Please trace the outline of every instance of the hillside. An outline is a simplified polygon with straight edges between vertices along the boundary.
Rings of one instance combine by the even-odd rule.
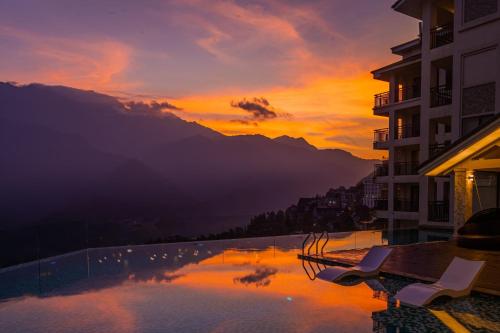
[[[282,208],[299,197],[318,194],[325,188],[353,184],[372,170],[373,161],[361,159],[341,150],[317,149],[302,138],[280,137],[273,139],[258,135],[227,136],[193,122],[187,122],[170,113],[136,112],[112,96],[65,87],[37,85],[17,86],[0,82],[0,180],[4,189],[0,195],[1,209],[0,228],[10,228],[37,223],[53,216],[118,222],[122,219],[156,219],[166,233],[196,234],[220,231],[226,228],[246,224],[251,216],[264,211]]]

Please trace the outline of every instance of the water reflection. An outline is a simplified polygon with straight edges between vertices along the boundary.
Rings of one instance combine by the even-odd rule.
[[[249,285],[253,284],[258,287],[261,286],[268,286],[271,282],[271,277],[276,274],[278,270],[275,268],[263,267],[259,267],[254,271],[256,272],[241,277],[237,277],[232,280],[237,283],[241,283],[245,285]]]
[[[393,327],[404,327],[392,317],[404,318],[391,303],[391,295],[407,282],[381,278],[365,281],[360,279],[344,281],[343,285],[310,280],[297,257],[303,236],[292,236],[266,239],[127,247],[89,250],[44,261],[39,265],[28,265],[0,273],[0,296],[4,301],[0,306],[0,332],[149,332],[168,331],[191,332],[317,332],[321,331],[350,332],[390,332]],[[471,320],[470,315],[485,328],[497,323],[495,318],[471,311],[448,310],[459,320]],[[360,244],[380,244],[381,240],[371,233],[364,235],[358,234],[356,240]],[[353,235],[346,236],[329,245],[331,249],[348,247]]]

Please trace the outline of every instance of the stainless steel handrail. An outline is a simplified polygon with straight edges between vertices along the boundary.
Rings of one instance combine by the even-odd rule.
[[[324,253],[324,249],[326,245],[329,241],[329,235],[327,231],[325,231],[326,235],[326,240],[322,247],[321,248],[321,255],[322,257]]]
[[[324,230],[320,235],[321,236],[317,239],[316,244],[316,256],[318,256],[319,252],[319,244],[325,232]]]
[[[308,277],[312,281],[316,279],[316,273],[310,262],[311,261],[307,261],[313,273],[314,273],[312,277],[308,269],[306,268],[305,263],[306,260],[302,259],[302,266]]]
[[[313,240],[311,243],[311,244],[308,249],[307,254],[310,255],[310,251],[311,249],[314,245],[316,241],[316,236],[315,232],[312,232]]]
[[[305,247],[307,242],[311,235],[311,233],[309,233],[304,240],[302,244],[302,254],[304,257],[305,253]]]

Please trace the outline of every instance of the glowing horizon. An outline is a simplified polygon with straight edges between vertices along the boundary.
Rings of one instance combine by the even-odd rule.
[[[183,119],[197,122],[227,135],[244,134],[260,134],[272,137],[283,135],[302,137],[319,148],[340,148],[365,158],[380,158],[385,152],[373,151],[371,147],[373,129],[384,126],[384,119],[372,116],[373,94],[386,90],[387,84],[372,79],[369,71],[398,59],[389,52],[390,47],[413,38],[416,34],[416,25],[411,19],[390,10],[393,0],[347,4],[341,1],[293,3],[276,0],[270,1],[152,1],[145,4],[132,1],[84,3],[75,2],[64,6],[57,0],[49,0],[42,3],[32,0],[8,0],[0,4],[0,49],[5,57],[0,67],[3,81],[65,85],[143,101],[167,101],[180,109],[170,110]]]

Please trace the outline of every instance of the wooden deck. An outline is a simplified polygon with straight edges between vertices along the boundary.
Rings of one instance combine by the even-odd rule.
[[[453,258],[456,256],[473,260],[483,260],[487,262],[486,266],[482,272],[473,290],[481,292],[500,296],[500,252],[468,249],[459,247],[452,241],[440,241],[435,242],[390,246],[394,249],[389,257],[382,267],[382,273],[392,274],[432,282],[437,281]],[[358,249],[356,250],[348,250],[325,253],[323,257],[315,256],[304,256],[304,259],[321,262],[327,265],[336,265],[351,266],[357,264],[369,249]],[[302,260],[302,254],[298,256]]]

